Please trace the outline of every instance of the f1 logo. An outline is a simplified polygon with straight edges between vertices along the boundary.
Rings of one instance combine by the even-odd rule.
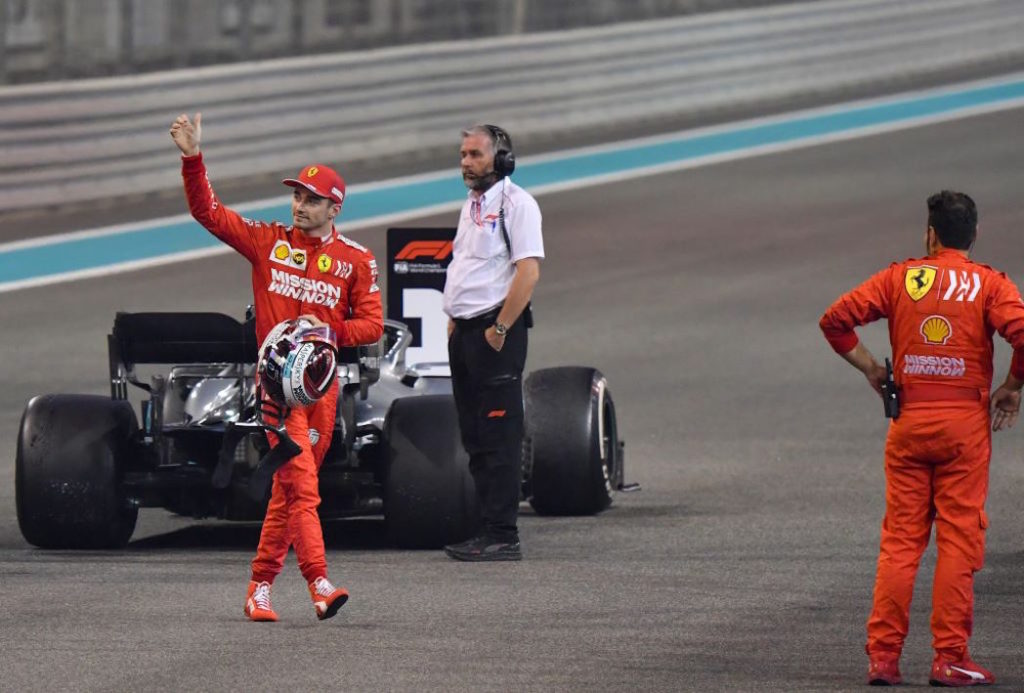
[[[422,227],[418,228],[388,228],[387,234],[387,317],[404,322],[413,333],[413,340],[406,352],[406,363],[412,365],[419,364],[438,375],[448,362],[447,339],[448,317],[445,313],[443,295],[448,265],[454,253],[455,228]]]
[[[427,257],[438,260],[443,260],[451,254],[452,250],[452,242],[441,240],[424,240],[422,241],[412,241],[406,244],[402,249],[395,257],[396,260],[412,260],[418,258]]]

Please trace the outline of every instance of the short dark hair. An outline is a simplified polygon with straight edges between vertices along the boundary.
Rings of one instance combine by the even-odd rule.
[[[927,201],[929,226],[934,229],[942,245],[947,248],[969,250],[976,238],[978,217],[975,202],[967,194],[948,190],[944,190],[930,196]]]

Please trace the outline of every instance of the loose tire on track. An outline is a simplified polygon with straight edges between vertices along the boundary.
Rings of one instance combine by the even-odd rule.
[[[17,517],[22,534],[29,543],[46,549],[107,549],[124,547],[134,531],[138,509],[128,503],[119,485],[131,437],[138,427],[130,403],[92,395],[44,395],[32,399],[25,409],[19,430],[15,476]]]
[[[384,513],[388,533],[394,543],[405,548],[435,548],[467,539],[475,533],[480,523],[474,483],[468,468],[468,457],[460,442],[454,399],[449,395],[426,395],[399,399],[393,402],[385,419],[384,442],[387,468],[384,497]]]
[[[542,515],[592,515],[610,507],[613,492],[622,482],[623,474],[614,404],[604,376],[597,369],[586,367],[555,367],[536,371],[530,374],[525,383],[526,434],[532,459],[525,490],[533,508]]]

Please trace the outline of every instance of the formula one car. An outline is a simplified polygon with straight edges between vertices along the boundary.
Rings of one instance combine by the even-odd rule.
[[[16,464],[16,505],[20,529],[28,542],[42,548],[114,548],[126,546],[134,530],[139,507],[161,507],[186,516],[258,521],[263,518],[269,486],[267,428],[258,413],[254,382],[257,347],[252,316],[243,322],[219,313],[117,313],[108,341],[111,396],[57,394],[34,397],[27,405],[20,425]],[[412,336],[405,324],[386,320],[385,334],[376,346],[340,349],[338,410],[332,442],[320,472],[321,517],[325,519],[383,514],[390,539],[399,547],[428,548],[466,539],[476,531],[479,521],[473,482],[459,438],[450,378],[421,374],[404,362]],[[611,505],[613,492],[624,488],[624,448],[618,434],[614,403],[605,378],[593,367],[546,368],[530,374],[524,384],[526,426],[522,494],[540,515],[582,515],[598,513]],[[129,384],[140,389],[139,418],[129,398]],[[137,366],[172,365],[144,378]]]

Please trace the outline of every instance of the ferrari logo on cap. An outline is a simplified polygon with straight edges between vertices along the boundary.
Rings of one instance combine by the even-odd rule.
[[[318,167],[314,166],[310,166],[306,172],[306,176],[310,178],[315,177],[319,171]]]
[[[908,267],[906,271],[905,280],[905,287],[910,298],[915,302],[927,295],[934,283],[937,271],[935,267],[927,266],[920,266],[916,267]]]
[[[321,272],[326,273],[330,271],[333,263],[333,261],[331,257],[325,254],[323,254],[318,257],[317,264],[318,268]]]

